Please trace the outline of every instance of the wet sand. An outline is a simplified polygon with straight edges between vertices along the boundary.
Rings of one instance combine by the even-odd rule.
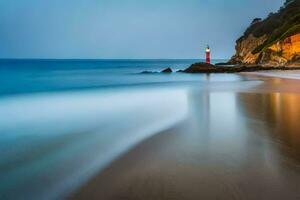
[[[227,88],[226,86],[202,91],[192,90],[189,95],[190,115],[185,121],[144,141],[111,164],[68,198],[77,200],[82,199],[128,200],[141,199],[145,200],[174,199],[256,199],[300,199],[300,80],[261,77],[254,75],[247,75],[249,79],[266,81],[250,90],[239,87],[233,90],[231,86]]]

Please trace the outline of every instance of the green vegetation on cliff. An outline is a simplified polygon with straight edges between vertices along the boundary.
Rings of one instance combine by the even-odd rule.
[[[268,36],[268,39],[261,45],[254,49],[253,54],[259,53],[267,48],[276,42],[284,39],[296,33],[300,32],[300,0],[287,0],[284,7],[281,7],[277,13],[270,13],[268,17],[264,20],[260,20],[259,18],[254,19],[250,27],[246,31],[242,37],[238,41],[238,42],[243,40],[251,34],[255,37],[259,38],[260,37],[266,35]]]

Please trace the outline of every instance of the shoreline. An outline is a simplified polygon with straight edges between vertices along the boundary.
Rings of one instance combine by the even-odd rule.
[[[189,103],[191,105],[189,117],[184,121],[145,140],[115,161],[69,197],[71,199],[113,199],[143,199],[147,200],[158,199],[242,199],[246,196],[250,199],[297,199],[298,195],[300,152],[300,140],[295,133],[299,133],[297,117],[300,112],[300,106],[293,105],[293,112],[290,112],[291,103],[300,100],[300,94],[285,94],[286,89],[290,87],[300,92],[300,87],[293,87],[295,82],[287,79],[284,88],[278,88],[277,84],[270,80],[252,88],[236,91],[230,85],[225,89],[220,91],[202,90],[196,90],[190,94]],[[290,136],[294,143],[289,143]],[[274,120],[279,123],[274,125]],[[292,118],[290,115],[297,115]]]
[[[245,64],[231,66],[214,64],[203,63],[199,62],[201,63],[195,63],[191,65],[191,66],[184,70],[178,72],[189,73],[231,73],[250,72],[265,71],[284,70],[300,70],[300,67],[296,67],[278,66],[274,66],[254,65],[243,65]]]
[[[289,79],[296,80],[300,80],[300,71],[299,69],[297,70],[283,70],[275,71],[277,70],[272,71],[250,72],[241,72],[240,74],[261,76],[265,77],[276,78]],[[285,72],[290,72],[292,71],[298,71],[298,73],[287,73]]]
[[[223,74],[229,73],[233,74],[234,73],[249,72],[270,71],[274,71],[278,70],[283,71],[289,71],[300,70],[300,65],[299,67],[277,66],[252,65],[228,65],[212,64],[200,62],[199,63],[195,63],[193,64],[189,67],[183,70],[174,71],[172,68],[168,67],[159,72],[147,71],[143,71],[139,73],[142,74],[158,74],[156,73],[165,74],[170,74],[174,72],[178,73],[195,74],[214,74],[212,73],[218,74],[225,73]]]
[[[176,124],[185,119],[187,111],[186,89],[179,87],[166,87],[162,88],[155,87],[151,88],[134,88],[125,90],[118,90],[102,92],[97,91],[73,92],[50,94],[43,94],[22,96],[0,99],[0,108],[2,115],[0,119],[0,132],[3,132],[0,142],[3,146],[2,151],[0,175],[3,181],[0,185],[1,197],[5,199],[57,199],[62,198],[78,188],[114,160],[142,141]],[[165,101],[169,97],[173,101]],[[26,114],[30,112],[30,117]],[[43,183],[47,180],[47,184]]]

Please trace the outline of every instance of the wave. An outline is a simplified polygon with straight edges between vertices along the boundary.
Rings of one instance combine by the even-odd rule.
[[[187,115],[188,109],[188,102],[186,90],[177,88],[145,89],[127,89],[129,90],[68,92],[52,94],[39,94],[5,98],[0,100],[0,148],[1,152],[0,171],[1,182],[0,189],[6,199],[54,199],[63,197],[78,188],[107,165],[140,142],[157,133],[170,127],[184,119]],[[13,192],[10,188],[14,188]]]

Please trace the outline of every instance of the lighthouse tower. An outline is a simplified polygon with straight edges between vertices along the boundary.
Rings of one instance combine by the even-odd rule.
[[[210,48],[211,47],[207,46],[206,51],[206,63],[209,64],[211,63],[210,54]]]

